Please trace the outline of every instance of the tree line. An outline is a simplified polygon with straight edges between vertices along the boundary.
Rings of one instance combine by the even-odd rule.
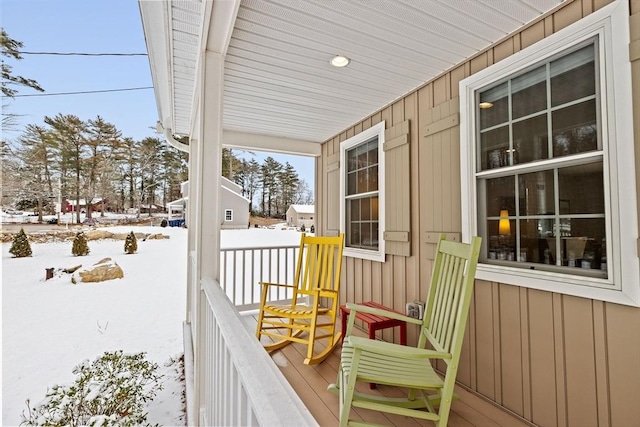
[[[90,204],[99,197],[102,202],[101,216],[104,214],[106,199],[110,210],[121,212],[134,207],[139,215],[141,205],[165,204],[181,197],[179,184],[188,179],[187,155],[171,147],[154,137],[148,137],[138,141],[124,136],[116,127],[99,116],[85,121],[72,114],[59,114],[54,117],[44,117],[44,123],[27,125],[22,134],[13,143],[0,139],[0,158],[2,162],[2,204],[37,211],[41,222],[43,213],[54,213],[55,203],[70,200],[75,204],[84,199],[86,215],[91,218]],[[255,215],[283,218],[290,204],[313,204],[313,195],[308,185],[288,162],[283,164],[268,156],[261,165],[253,158],[249,160],[238,156],[230,149],[224,148],[222,159],[222,175],[240,185],[243,195],[250,200],[250,212]],[[36,80],[14,75],[11,66],[1,61],[3,106],[2,126],[6,129],[14,127],[16,116],[10,113],[6,101],[13,98],[19,91],[13,87],[27,87],[40,92],[45,92]],[[0,55],[15,60],[23,60],[20,50],[22,43],[9,37],[4,28],[0,28]],[[76,209],[76,220],[80,221],[80,205]]]
[[[84,208],[88,218],[92,217],[89,207],[97,198],[108,201],[108,209],[119,213],[133,207],[139,214],[141,205],[164,204],[180,197],[180,184],[187,179],[187,155],[168,145],[157,137],[147,137],[139,141],[124,136],[116,127],[99,116],[85,121],[74,115],[59,114],[54,117],[44,117],[44,124],[28,124],[14,143],[2,141],[2,190],[3,204],[10,204],[22,209],[33,209],[39,213],[41,221],[43,213],[52,213],[56,202],[69,200],[76,205],[80,199],[86,204],[76,209],[77,221],[80,222],[80,209]]]
[[[281,163],[269,155],[260,165],[254,158],[248,160],[238,155],[231,149],[223,148],[222,163],[222,175],[240,186],[243,196],[250,200],[250,214],[273,218],[284,218],[287,210],[291,204],[314,204],[313,193],[306,181],[300,177],[294,167],[289,162]]]

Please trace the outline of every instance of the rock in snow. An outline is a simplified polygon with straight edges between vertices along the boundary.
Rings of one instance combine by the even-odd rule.
[[[115,261],[110,258],[104,258],[92,266],[76,271],[72,276],[71,283],[86,282],[101,282],[109,280],[122,278],[124,277],[124,273],[122,269]]]

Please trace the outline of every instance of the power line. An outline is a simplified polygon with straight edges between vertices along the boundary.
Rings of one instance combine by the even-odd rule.
[[[131,91],[140,90],[153,89],[153,86],[149,86],[145,87],[141,87],[127,88],[104,90],[86,91],[70,92],[50,93],[29,94],[23,95],[14,95],[14,98],[21,97],[35,97],[48,96],[71,95],[86,94],[101,93],[112,92]]]
[[[22,51],[18,54],[31,55],[48,55],[71,56],[148,56],[148,53],[90,53],[68,52],[38,52]]]

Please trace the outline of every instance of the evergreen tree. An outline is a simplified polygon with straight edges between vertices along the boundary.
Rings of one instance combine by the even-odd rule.
[[[85,191],[89,191],[85,196],[86,203],[90,205],[98,192],[98,184],[101,178],[103,178],[111,172],[109,161],[109,155],[113,147],[117,145],[122,137],[121,133],[113,124],[106,122],[103,118],[98,115],[95,120],[88,120],[87,136],[86,143],[90,153],[86,160],[87,172]],[[87,218],[91,218],[91,210],[87,205]],[[104,202],[100,214],[104,217]],[[107,194],[100,194],[103,201]]]
[[[279,209],[278,214],[282,215],[286,214],[286,211],[290,205],[295,203],[296,199],[296,191],[300,182],[298,175],[294,168],[290,163],[286,162],[283,168],[277,177],[279,182],[280,196],[281,203],[278,204]]]
[[[124,249],[126,254],[133,254],[137,252],[137,239],[133,231],[131,231],[129,235],[127,235],[125,242]]]
[[[43,207],[54,198],[53,182],[56,171],[58,155],[57,144],[52,131],[40,126],[30,124],[26,126],[25,130],[18,140],[21,146],[15,153],[20,162],[18,174],[21,184],[19,188],[13,188],[21,191],[22,197],[26,196],[37,202],[38,221],[42,223]]]
[[[253,206],[254,197],[260,187],[260,166],[256,160],[252,159],[249,161],[243,159],[240,165],[240,168],[235,176],[235,182],[242,187],[242,195],[250,200],[250,213],[254,214],[254,204]]]
[[[277,214],[277,208],[275,212],[271,211],[275,203],[277,207],[278,186],[279,184],[277,178],[283,167],[282,164],[277,161],[273,158],[269,156],[265,160],[260,169],[261,174],[262,198],[262,209],[264,214],[269,218],[273,216],[273,214]]]
[[[2,111],[2,117],[1,124],[3,129],[7,130],[15,127],[16,123],[16,114],[7,112],[8,103],[5,101],[10,98],[13,98],[19,91],[9,86],[21,86],[28,87],[40,92],[44,92],[44,89],[34,80],[19,76],[13,74],[12,67],[7,60],[3,59],[0,63],[1,75]],[[0,55],[4,57],[18,61],[23,59],[20,50],[23,46],[22,42],[10,38],[4,28],[0,28]]]
[[[66,172],[70,172],[71,178],[73,185],[73,197],[75,204],[79,204],[80,197],[80,193],[83,187],[82,182],[85,170],[85,164],[88,157],[86,141],[87,139],[87,124],[75,115],[67,115],[59,114],[54,117],[45,117],[44,121],[52,128],[58,141],[61,152],[62,165],[60,169],[65,171],[61,173],[63,181],[67,180]],[[76,222],[80,224],[80,206],[77,206],[76,213]]]
[[[82,232],[78,232],[75,237],[73,242],[72,251],[73,256],[84,256],[88,255],[90,251],[88,246],[87,241],[86,235]]]
[[[14,238],[11,247],[9,251],[14,257],[27,257],[32,255],[32,252],[29,241],[25,233],[23,228],[21,228],[18,234]]]

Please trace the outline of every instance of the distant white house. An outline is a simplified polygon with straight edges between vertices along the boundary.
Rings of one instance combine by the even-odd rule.
[[[311,227],[314,223],[315,207],[314,205],[294,205],[296,204],[290,206],[286,213],[287,223],[290,226],[296,227],[300,227],[303,225],[307,228]]]
[[[236,229],[247,228],[249,224],[249,200],[241,195],[241,187],[225,177],[221,177],[221,207],[222,229]],[[166,204],[170,219],[180,218],[187,219],[186,213],[189,199],[189,182],[187,181],[181,184],[181,193],[183,197]]]

